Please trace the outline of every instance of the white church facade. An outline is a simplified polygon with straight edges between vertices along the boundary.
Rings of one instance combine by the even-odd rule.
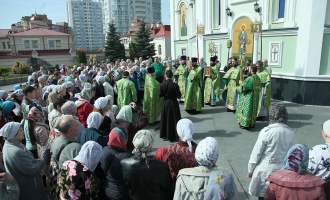
[[[184,54],[190,57],[204,57],[207,62],[212,55],[217,55],[221,63],[221,70],[226,65],[229,56],[239,58],[242,53],[242,43],[244,46],[245,58],[254,61],[267,59],[272,69],[272,98],[304,104],[317,105],[330,105],[330,92],[324,92],[324,88],[330,88],[330,2],[324,0],[311,1],[307,0],[190,0],[172,0],[170,5],[171,13],[171,53],[174,58]],[[231,44],[228,49],[227,41],[231,39]],[[255,26],[262,21],[262,26]],[[203,26],[202,32],[197,30]]]

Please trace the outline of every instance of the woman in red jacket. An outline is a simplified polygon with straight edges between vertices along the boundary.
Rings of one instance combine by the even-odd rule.
[[[80,93],[80,97],[75,103],[77,107],[77,115],[79,119],[80,122],[86,127],[87,127],[87,123],[86,123],[88,115],[93,111],[93,106],[89,103],[93,96],[92,94],[92,90],[89,88],[84,88]]]

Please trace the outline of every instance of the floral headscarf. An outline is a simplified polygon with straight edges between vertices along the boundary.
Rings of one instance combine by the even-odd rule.
[[[43,113],[38,109],[36,107],[32,107],[29,112],[27,118],[35,122],[44,122],[44,120]]]
[[[86,99],[84,100],[90,101],[92,98],[92,89],[90,88],[84,88],[80,93],[80,98],[82,99]]]
[[[152,134],[149,130],[141,130],[137,132],[133,139],[134,151],[133,149],[132,153],[144,159],[146,158],[146,155],[152,148],[154,140],[154,138]]]
[[[76,116],[77,114],[77,107],[73,101],[68,101],[64,103],[61,108],[61,113],[64,115],[69,115]]]
[[[103,151],[101,145],[93,141],[87,141],[82,147],[79,153],[74,159],[82,163],[84,163],[87,168],[92,172],[94,171],[100,160],[103,154]]]
[[[116,147],[126,149],[127,137],[124,131],[117,127],[116,127],[112,129],[109,135],[109,142],[107,143],[109,147]]]
[[[195,153],[195,155],[196,161],[202,166],[204,166],[208,168],[211,168],[216,167],[216,163],[218,159],[219,150],[219,146],[217,141],[213,138],[211,137],[207,137],[198,143]]]
[[[307,173],[307,169],[309,161],[309,151],[308,147],[302,144],[296,144],[290,148],[285,157],[284,162],[282,167],[282,171],[284,169],[296,172],[299,174],[303,174]]]

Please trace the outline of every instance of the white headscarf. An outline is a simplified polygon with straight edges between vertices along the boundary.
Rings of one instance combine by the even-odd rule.
[[[2,98],[4,94],[6,91],[4,90],[0,90],[0,101],[3,101]]]
[[[14,122],[8,122],[10,123],[6,123],[0,130],[0,136],[4,137],[6,140],[10,140],[14,138],[16,136],[21,125],[20,123]]]
[[[98,76],[97,78],[96,76],[96,80],[101,86],[105,81],[105,77],[103,76]]]
[[[94,112],[90,113],[88,117],[86,122],[87,124],[87,128],[92,128],[99,129],[100,126],[102,121],[102,115],[98,112]]]
[[[103,154],[103,151],[101,145],[93,141],[87,141],[82,147],[79,153],[74,159],[80,162],[85,164],[85,165],[89,170],[93,172],[95,169],[101,158]]]
[[[213,138],[211,137],[207,137],[198,143],[195,153],[195,155],[196,161],[202,166],[204,166],[208,168],[211,168],[216,167],[216,163],[218,159],[219,150],[219,146],[217,141]]]
[[[116,119],[121,119],[125,121],[127,121],[131,123],[132,123],[133,118],[133,114],[132,109],[129,105],[126,105],[122,107],[116,117]]]
[[[154,138],[152,134],[149,130],[141,130],[137,132],[133,139],[134,151],[133,149],[132,153],[138,155],[136,156],[141,157],[144,159],[146,158],[146,154],[151,150],[154,140]]]
[[[178,121],[177,126],[177,132],[179,136],[182,140],[182,141],[187,142],[189,147],[189,151],[192,152],[192,146],[191,141],[193,141],[192,135],[194,134],[194,129],[193,122],[191,120],[187,119],[182,119]]]
[[[109,102],[108,98],[105,97],[101,97],[99,98],[94,102],[94,106],[98,109],[100,110],[104,108],[108,103]]]

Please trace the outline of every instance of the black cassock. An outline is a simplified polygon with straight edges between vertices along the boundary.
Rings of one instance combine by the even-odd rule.
[[[176,126],[177,122],[181,119],[181,115],[179,105],[177,99],[181,98],[181,92],[180,92],[178,84],[175,83],[171,80],[167,80],[160,84],[159,98],[160,97],[164,97],[164,101],[161,114],[160,133],[160,137],[167,140],[174,141],[178,140],[177,132],[176,130]]]

